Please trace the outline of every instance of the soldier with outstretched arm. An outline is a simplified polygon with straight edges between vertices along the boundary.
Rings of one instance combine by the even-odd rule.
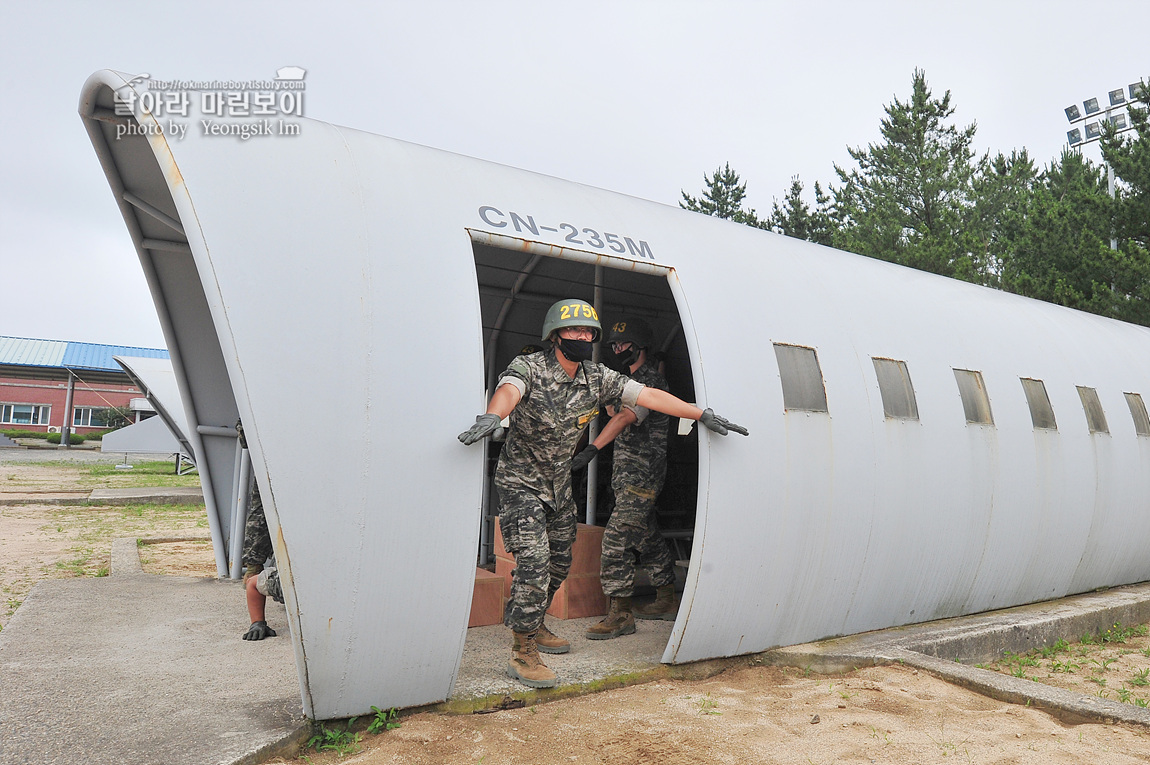
[[[587,639],[609,639],[636,632],[635,618],[673,620],[676,616],[674,557],[660,532],[655,505],[666,474],[669,417],[663,413],[637,405],[608,407],[611,418],[595,440],[573,458],[572,467],[576,470],[588,464],[601,449],[614,441],[611,482],[615,505],[603,534],[600,581],[610,605],[606,618],[586,630]],[[635,316],[614,323],[609,337],[610,349],[623,373],[652,390],[667,391],[668,383],[648,354],[654,351],[654,333],[646,322]],[[641,568],[657,590],[654,603],[632,608],[636,571]]]
[[[478,416],[474,425],[458,437],[467,446],[493,434],[507,416],[511,421],[494,477],[500,505],[500,529],[506,548],[517,559],[504,621],[513,631],[512,657],[507,666],[508,675],[533,688],[554,687],[557,675],[542,662],[538,652],[561,653],[571,650],[569,642],[551,633],[544,624],[544,614],[569,571],[577,521],[571,489],[571,462],[574,449],[588,424],[608,402],[615,401],[701,422],[706,427],[725,436],[730,430],[746,435],[747,430],[663,391],[649,388],[591,360],[593,347],[602,330],[594,307],[584,301],[573,299],[556,302],[545,316],[541,336],[548,349],[514,358],[498,382],[485,413]]]

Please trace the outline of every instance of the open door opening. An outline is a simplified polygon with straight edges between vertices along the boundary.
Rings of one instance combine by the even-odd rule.
[[[606,339],[613,322],[629,317],[643,318],[655,332],[655,352],[672,393],[687,402],[696,400],[691,361],[678,306],[668,280],[676,278],[670,268],[645,264],[508,237],[472,232],[474,256],[481,304],[486,386],[489,397],[499,376],[513,358],[530,346],[542,347],[540,331],[546,311],[556,300],[579,298],[596,306]],[[656,502],[657,521],[676,561],[677,586],[681,591],[689,563],[698,494],[698,428],[681,428],[677,418],[671,418],[668,435],[668,459],[666,479]],[[614,506],[611,484],[611,447],[600,451],[596,464],[572,477],[579,521],[595,526],[606,526]],[[492,482],[501,444],[488,441],[479,566],[490,567],[493,561],[493,540],[498,501]],[[640,597],[648,590],[646,576],[640,572],[635,586]],[[596,433],[608,419],[605,413],[601,414]],[[596,360],[609,351],[601,344]]]

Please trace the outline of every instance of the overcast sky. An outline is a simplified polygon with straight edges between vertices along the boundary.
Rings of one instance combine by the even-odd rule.
[[[764,215],[797,173],[808,187],[834,180],[833,165],[851,166],[846,148],[877,141],[884,105],[909,96],[912,71],[921,67],[937,97],[950,89],[958,125],[977,121],[976,149],[995,153],[1025,147],[1040,166],[1058,157],[1066,141],[1064,107],[1150,76],[1150,63],[1139,35],[1150,26],[1150,2],[1032,0],[776,2],[452,2],[302,3],[294,2],[78,3],[0,1],[0,323],[0,335],[164,348],[165,344],[135,251],[76,109],[81,87],[91,72],[107,68],[165,79],[264,79],[285,65],[306,68],[306,116],[565,178],[673,205],[683,189],[698,195],[704,174],[729,161],[748,183],[749,203]]]

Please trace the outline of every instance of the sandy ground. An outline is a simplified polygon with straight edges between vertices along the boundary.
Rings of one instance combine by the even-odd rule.
[[[305,753],[309,763],[381,764],[385,763],[600,764],[662,763],[672,765],[727,763],[792,763],[796,765],[835,763],[1143,763],[1150,760],[1150,732],[1138,728],[1096,724],[1066,724],[1039,710],[995,701],[903,666],[875,667],[840,676],[804,676],[800,670],[745,666],[702,681],[664,681],[485,715],[451,716],[423,713],[399,718],[401,727],[376,735],[363,733],[359,754]]]
[[[115,537],[207,534],[207,521],[203,506],[66,506],[34,503],[38,497],[85,495],[93,488],[122,486],[141,480],[124,474],[92,479],[81,464],[38,465],[4,459],[0,466],[0,499],[18,499],[31,504],[0,505],[0,628],[4,626],[36,582],[42,579],[109,575],[111,542]],[[141,557],[146,572],[191,576],[213,576],[216,572],[209,544],[175,543],[144,546]],[[47,452],[42,459],[54,459],[54,453]]]
[[[1041,710],[995,701],[904,666],[876,667],[838,676],[806,675],[800,670],[748,665],[702,681],[661,681],[489,714],[450,716],[432,713],[402,714],[397,728],[378,734],[365,733],[366,717],[355,722],[351,730],[361,738],[344,754],[306,750],[296,762],[364,764],[402,763],[420,764],[633,763],[792,763],[800,765],[831,763],[1150,763],[1150,731],[1135,727],[1061,721]],[[5,622],[35,582],[45,578],[106,575],[112,538],[206,532],[203,507],[75,507],[31,504],[0,507],[0,616]],[[1138,675],[1150,662],[1150,638],[1133,635],[1098,646],[1071,646],[1045,657],[1002,663],[997,668],[1043,681],[1118,698],[1122,688],[1148,699]],[[188,576],[214,576],[211,548],[205,541],[142,545],[141,562],[148,573]],[[78,470],[7,463],[0,464],[0,499],[21,492],[74,491],[86,480]],[[327,724],[330,730],[346,730],[345,722]],[[1067,663],[1080,665],[1076,671],[1060,671]]]

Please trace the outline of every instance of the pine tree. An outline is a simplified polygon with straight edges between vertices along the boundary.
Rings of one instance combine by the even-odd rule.
[[[882,141],[865,148],[847,149],[859,167],[848,171],[836,165],[835,170],[843,186],[833,189],[838,227],[833,244],[843,249],[929,271],[978,282],[986,279],[985,268],[970,254],[975,245],[966,234],[973,205],[973,181],[976,171],[971,144],[977,128],[974,123],[962,129],[946,123],[954,114],[949,90],[941,99],[933,98],[922,69],[913,72],[911,99],[905,103],[897,99],[885,108],[886,116],[881,123]]]
[[[976,248],[970,253],[980,271],[986,275],[985,283],[999,287],[1004,263],[1012,258],[1012,246],[1025,223],[1028,207],[1038,179],[1038,172],[1026,149],[1011,152],[1010,156],[1000,153],[993,159],[983,163],[974,182],[974,206],[970,232]]]
[[[1109,123],[1103,126],[1102,150],[1104,158],[1121,181],[1116,190],[1117,201],[1114,212],[1115,235],[1143,253],[1150,251],[1150,94],[1144,81],[1137,105],[1132,104],[1127,112],[1134,130],[1122,136]]]
[[[777,201],[772,204],[772,213],[766,221],[764,227],[788,236],[827,245],[831,244],[833,236],[833,227],[829,207],[831,200],[823,191],[817,181],[814,186],[816,208],[812,211],[802,198],[803,185],[798,176],[794,176],[781,208]]]
[[[1123,310],[1117,282],[1122,280],[1124,289],[1132,284],[1133,274],[1120,274],[1115,256],[1109,245],[1110,203],[1102,170],[1075,151],[1066,150],[1058,161],[1044,171],[1028,201],[1017,230],[1012,233],[1001,274],[1002,287],[1008,291],[1104,315],[1133,319],[1135,311]]]
[[[756,227],[763,227],[753,208],[747,209],[743,207],[743,201],[746,195],[746,182],[741,182],[738,174],[730,167],[729,163],[725,163],[724,167],[716,170],[710,177],[704,175],[705,188],[699,197],[693,197],[682,190],[682,200],[679,204],[682,208]]]

